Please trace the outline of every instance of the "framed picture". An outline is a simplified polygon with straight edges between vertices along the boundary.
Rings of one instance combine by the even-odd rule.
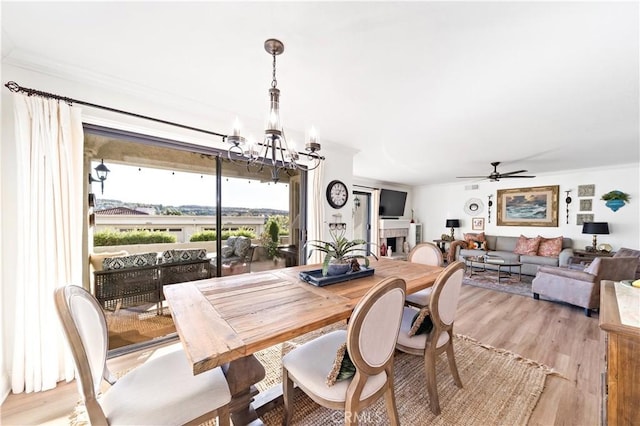
[[[594,215],[592,214],[577,214],[576,219],[576,224],[578,225],[582,225],[586,222],[593,222],[594,220]]]
[[[484,218],[472,218],[472,230],[477,230],[481,231],[484,230]]]
[[[546,186],[497,190],[497,222],[498,226],[524,226],[557,227],[558,222],[559,188],[558,184],[553,186]]]
[[[589,185],[579,185],[578,188],[578,196],[581,197],[593,197],[595,194],[595,185],[591,184]]]
[[[580,211],[591,211],[592,209],[592,199],[582,199],[584,200],[580,200]]]

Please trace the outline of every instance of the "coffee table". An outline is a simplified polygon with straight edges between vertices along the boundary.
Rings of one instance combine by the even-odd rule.
[[[513,267],[518,269],[518,281],[521,281],[521,270],[522,262],[507,261],[500,257],[496,256],[468,256],[464,258],[465,266],[465,270],[469,269],[469,277],[473,275],[475,266],[477,271],[481,266],[483,272],[487,272],[486,265],[488,264],[497,266],[498,276],[498,283],[503,278],[511,277]]]

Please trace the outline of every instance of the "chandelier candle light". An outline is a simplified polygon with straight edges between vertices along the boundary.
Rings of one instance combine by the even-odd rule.
[[[262,142],[256,142],[240,135],[240,122],[236,119],[232,135],[226,136],[226,140],[232,145],[228,151],[228,158],[234,163],[246,163],[247,168],[256,163],[260,164],[258,171],[262,171],[265,163],[270,163],[272,169],[271,174],[273,182],[278,182],[280,170],[293,170],[300,167],[299,160],[301,155],[305,156],[311,161],[306,166],[307,170],[315,170],[324,158],[318,154],[322,146],[317,141],[315,129],[311,129],[305,148],[305,152],[297,152],[292,141],[287,142],[281,122],[279,106],[280,91],[277,87],[276,70],[276,56],[282,54],[284,50],[284,45],[281,41],[274,39],[267,39],[264,44],[264,48],[273,58],[273,69],[271,87],[269,91],[270,103],[267,126],[264,132],[264,138]]]

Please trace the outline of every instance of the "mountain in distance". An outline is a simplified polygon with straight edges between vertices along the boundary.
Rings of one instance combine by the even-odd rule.
[[[95,203],[94,211],[98,212],[103,210],[120,207],[126,207],[132,209],[137,209],[142,208],[146,211],[153,209],[157,215],[177,215],[175,214],[190,216],[215,216],[215,206],[185,205],[178,206],[159,204],[154,204],[130,202],[123,202],[119,200],[105,199],[96,199]],[[289,211],[266,208],[226,207],[222,206],[222,216],[259,216],[288,215]]]

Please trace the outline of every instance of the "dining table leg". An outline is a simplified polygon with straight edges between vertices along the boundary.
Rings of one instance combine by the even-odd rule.
[[[232,398],[230,404],[230,414],[232,422],[235,426],[246,425],[250,425],[254,426],[262,423],[252,405],[253,397],[259,392],[255,386],[255,384],[261,381],[265,376],[265,370],[262,364],[252,354],[232,361],[226,364],[221,367],[226,377]]]

